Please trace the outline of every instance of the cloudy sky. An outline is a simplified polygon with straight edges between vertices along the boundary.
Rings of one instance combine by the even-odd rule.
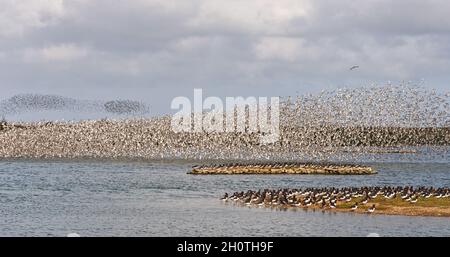
[[[427,87],[445,90],[450,89],[450,2],[446,0],[341,1],[300,0],[108,0],[0,0],[0,100],[21,93],[55,94],[84,99],[132,99],[150,103],[154,114],[169,113],[172,98],[179,95],[193,96],[193,88],[203,88],[206,95],[229,96],[247,95],[262,96],[293,95],[346,86],[353,87],[377,84],[409,82],[422,83]],[[352,65],[360,65],[359,69],[349,71]]]

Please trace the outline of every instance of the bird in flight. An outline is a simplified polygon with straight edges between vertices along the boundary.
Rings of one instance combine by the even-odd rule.
[[[359,68],[359,66],[357,65],[353,66],[349,69],[352,70]]]

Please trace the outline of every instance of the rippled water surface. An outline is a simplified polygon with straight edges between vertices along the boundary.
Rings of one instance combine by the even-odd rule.
[[[372,163],[380,173],[370,176],[317,176],[313,175],[223,176],[197,176],[185,174],[191,169],[192,163],[168,162],[112,162],[94,160],[90,161],[44,161],[0,160],[0,236],[64,236],[69,233],[76,232],[83,236],[365,236],[370,233],[377,233],[383,236],[450,236],[450,218],[442,218],[371,215],[298,210],[283,210],[241,207],[223,203],[218,199],[223,193],[241,190],[265,188],[322,186],[402,185],[450,186],[450,165],[446,156],[444,161],[407,163],[403,162]]]

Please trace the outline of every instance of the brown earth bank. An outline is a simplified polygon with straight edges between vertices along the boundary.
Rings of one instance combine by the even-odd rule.
[[[375,203],[375,212],[369,212],[368,210],[372,205],[372,203],[361,206],[357,210],[352,210],[349,206],[345,207],[341,206],[333,209],[328,207],[322,208],[317,206],[307,207],[295,207],[288,205],[283,205],[275,207],[271,206],[264,206],[269,208],[288,209],[294,209],[311,210],[318,211],[341,212],[352,213],[372,215],[391,215],[414,216],[443,217],[450,217],[450,202],[444,205],[436,206],[430,206],[426,207],[422,206],[398,206],[392,203]]]
[[[352,210],[351,207],[356,201],[344,204],[338,204],[337,208],[333,209],[329,208],[325,208],[325,210],[329,211],[346,212],[364,214],[369,214],[371,215],[376,214],[393,215],[416,216],[450,217],[450,199],[446,198],[439,201],[430,200],[421,198],[418,202],[414,204],[410,203],[404,203],[399,201],[391,200],[378,200],[370,201],[366,204],[358,207],[356,210]],[[371,213],[367,210],[375,204],[375,211]]]

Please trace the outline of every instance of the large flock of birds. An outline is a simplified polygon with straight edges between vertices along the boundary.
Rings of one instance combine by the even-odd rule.
[[[420,200],[446,198],[450,197],[450,188],[421,187],[415,188],[411,186],[403,187],[395,187],[385,186],[383,187],[373,187],[317,188],[291,189],[266,189],[257,191],[249,190],[245,192],[236,192],[232,194],[225,193],[221,200],[225,202],[232,202],[249,206],[282,207],[306,207],[326,209],[334,209],[343,203],[352,203],[348,208],[355,210],[359,208],[364,208],[369,212],[375,212],[375,207],[374,200],[378,198],[389,199],[400,199],[411,204],[415,204]]]
[[[20,94],[0,101],[0,116],[15,115],[27,112],[48,111],[84,112],[91,112],[109,114],[114,114],[118,115],[122,114],[135,115],[149,113],[150,109],[146,104],[137,101],[127,100],[112,100],[108,101],[92,100],[82,100],[56,95],[28,94]]]
[[[315,163],[293,162],[275,162],[248,162],[220,164],[220,163],[204,165],[197,165],[193,166],[192,171],[188,174],[316,174],[339,175],[368,175],[378,173],[371,167],[367,166],[343,163]]]
[[[195,160],[216,159],[290,161],[309,161],[313,160],[328,161],[353,160],[362,154],[369,152],[397,151],[398,153],[416,146],[444,146],[444,155],[448,155],[448,147],[450,143],[450,94],[437,92],[412,86],[395,86],[390,85],[348,89],[341,89],[326,91],[316,95],[299,96],[295,98],[283,98],[280,104],[280,140],[272,144],[260,144],[260,133],[226,132],[175,133],[171,128],[171,116],[114,120],[110,119],[63,122],[53,121],[20,123],[8,121],[0,121],[0,157],[55,158],[133,158],[156,159],[191,159]],[[127,101],[93,102],[82,103],[78,100],[53,96],[31,95],[21,95],[0,102],[0,113],[10,113],[25,110],[60,109],[75,108],[92,105],[108,112],[124,112],[145,111],[145,106],[137,102]]]

